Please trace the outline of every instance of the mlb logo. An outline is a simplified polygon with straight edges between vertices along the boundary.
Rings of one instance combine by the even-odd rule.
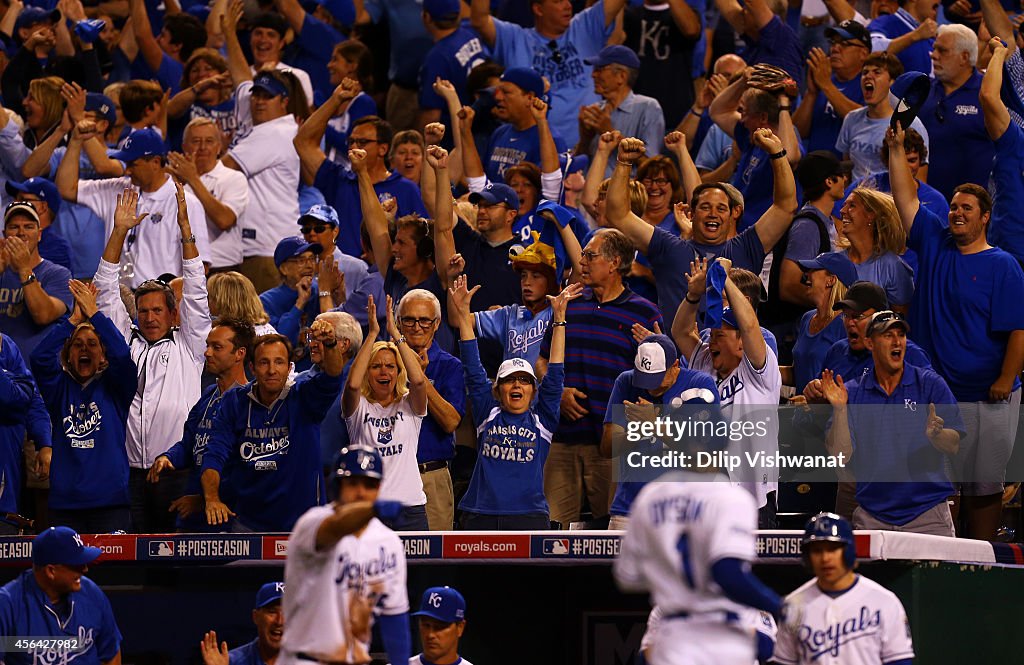
[[[547,555],[567,555],[569,552],[569,539],[544,539],[543,544],[543,553]]]
[[[378,432],[377,440],[379,444],[383,444],[386,445],[392,442],[393,433],[391,428],[386,429],[380,428]]]
[[[149,543],[149,555],[153,557],[172,557],[174,554],[173,541],[154,541]]]

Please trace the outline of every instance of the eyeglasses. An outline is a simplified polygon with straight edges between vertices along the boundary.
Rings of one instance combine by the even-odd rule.
[[[409,328],[416,326],[422,329],[428,329],[439,319],[435,318],[419,317],[421,318],[409,317],[400,317],[400,323],[404,326]]]
[[[602,256],[600,252],[595,252],[590,250],[586,250],[581,253],[582,258],[586,259],[588,262],[596,259]]]
[[[836,40],[831,42],[831,47],[836,48],[844,48],[861,47],[868,48],[867,45],[860,41],[856,40]]]
[[[306,235],[313,233],[321,234],[328,230],[329,227],[326,225],[317,225],[313,226],[301,226],[301,234]]]
[[[379,143],[380,141],[374,139],[354,138],[348,138],[348,146],[353,147],[362,148],[371,143]]]
[[[518,374],[518,375],[507,376],[499,380],[499,384],[503,385],[507,384],[528,385],[533,385],[533,381],[531,377],[527,375]]]
[[[645,178],[640,181],[646,187],[650,187],[651,185],[664,186],[670,184],[670,180],[663,177],[651,179],[652,178]]]
[[[289,258],[287,261],[292,261],[297,263],[300,265],[311,264],[315,264],[316,260],[315,256],[309,255],[311,256],[298,256]]]
[[[547,45],[551,52],[551,60],[557,65],[562,64],[564,58],[562,52],[560,51],[556,41],[554,40],[550,40]]]
[[[866,313],[862,313],[856,314],[852,312],[847,311],[843,311],[842,316],[846,319],[848,319],[859,322],[860,321],[871,316],[871,314]]]

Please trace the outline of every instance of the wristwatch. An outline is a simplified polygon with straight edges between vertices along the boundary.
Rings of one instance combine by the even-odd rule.
[[[21,287],[23,288],[34,282],[39,281],[34,273],[30,273],[28,278],[21,282]]]
[[[196,239],[194,235],[194,234],[188,237],[184,237],[181,239],[181,243],[184,244],[194,244],[196,243]]]
[[[331,291],[327,290],[319,290],[318,292],[318,296],[322,298],[331,296]]]

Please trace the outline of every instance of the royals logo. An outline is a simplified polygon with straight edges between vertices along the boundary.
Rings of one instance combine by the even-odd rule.
[[[866,637],[881,625],[880,611],[861,606],[858,616],[848,618],[841,622],[834,623],[823,630],[817,630],[807,625],[801,625],[798,632],[798,638],[806,655],[813,660],[826,653],[834,658],[839,656],[840,649],[845,644],[856,639]]]
[[[391,443],[393,439],[393,430],[390,426],[386,428],[378,428],[377,440],[378,444],[383,445],[387,445]]]

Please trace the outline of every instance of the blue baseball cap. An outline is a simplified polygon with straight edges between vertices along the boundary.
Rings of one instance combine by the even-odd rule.
[[[518,210],[520,204],[516,191],[504,183],[490,183],[480,192],[475,192],[470,194],[468,198],[469,202],[473,204],[478,204],[482,201],[492,205],[500,203],[504,203],[511,209]]]
[[[461,11],[461,0],[423,0],[423,11],[428,14],[432,20],[437,20],[457,17]]]
[[[812,259],[804,260],[797,260],[798,265],[805,271],[825,270],[833,274],[847,287],[852,286],[858,279],[856,267],[844,252],[825,252]]]
[[[322,251],[322,246],[318,243],[308,243],[300,236],[292,236],[282,239],[277,245],[274,252],[274,261],[276,267],[280,267],[285,261],[298,256],[308,251],[318,254]]]
[[[520,67],[513,67],[505,70],[499,80],[506,81],[516,85],[526,92],[532,93],[538,97],[544,96],[544,83],[543,79],[537,72],[530,68]]]
[[[330,224],[336,227],[340,225],[338,214],[334,208],[325,204],[315,204],[308,209],[307,212],[299,217],[298,222],[300,226],[309,221],[315,221]]]
[[[731,308],[724,308],[722,314],[721,322],[723,325],[727,325],[735,329],[739,330],[740,328],[733,309]]]
[[[116,108],[114,102],[108,97],[102,93],[88,92],[86,96],[85,111],[95,112],[101,116],[111,124],[116,123]]]
[[[412,614],[412,616],[426,616],[447,623],[465,622],[465,601],[460,592],[453,588],[445,586],[428,588],[423,594],[420,606],[420,610]]]
[[[83,44],[94,44],[99,38],[101,33],[105,26],[105,21],[101,19],[87,19],[75,23],[74,32]]]
[[[57,24],[61,19],[61,13],[58,9],[49,10],[36,6],[26,6],[17,17],[15,24],[15,32],[26,27],[42,23]]]
[[[258,89],[263,91],[269,94],[273,97],[282,96],[288,97],[288,89],[280,80],[267,72],[263,72],[253,79],[252,88],[254,91]]]
[[[285,588],[285,582],[270,582],[261,586],[256,595],[256,597],[254,609],[260,609],[272,603],[281,601]]]
[[[5,185],[5,189],[10,196],[15,197],[20,193],[25,193],[32,194],[39,197],[46,202],[48,206],[55,215],[60,209],[62,200],[55,184],[47,179],[39,177],[33,177],[21,183],[18,183],[8,180]]]
[[[57,564],[75,566],[86,565],[96,560],[102,553],[100,548],[85,545],[77,532],[68,527],[59,526],[49,528],[35,537],[32,549],[32,560],[34,565],[48,565]]]
[[[897,123],[905,130],[909,128],[927,99],[931,91],[930,79],[926,74],[914,71],[903,74],[893,81],[890,88],[890,92],[898,101],[893,105],[893,113],[890,119],[890,127],[895,128]]]
[[[158,132],[150,128],[144,128],[131,133],[124,143],[122,149],[111,154],[112,158],[128,164],[142,157],[157,156],[165,156],[167,152],[166,145]]]
[[[608,65],[615,64],[634,69],[639,69],[641,65],[640,59],[633,50],[628,47],[621,45],[613,45],[604,47],[596,56],[584,59],[585,63],[595,68],[604,67]]]
[[[635,358],[632,380],[632,386],[646,390],[652,390],[660,386],[668,370],[679,359],[679,352],[673,341],[667,336],[663,334],[652,334],[645,338],[638,347]]]

